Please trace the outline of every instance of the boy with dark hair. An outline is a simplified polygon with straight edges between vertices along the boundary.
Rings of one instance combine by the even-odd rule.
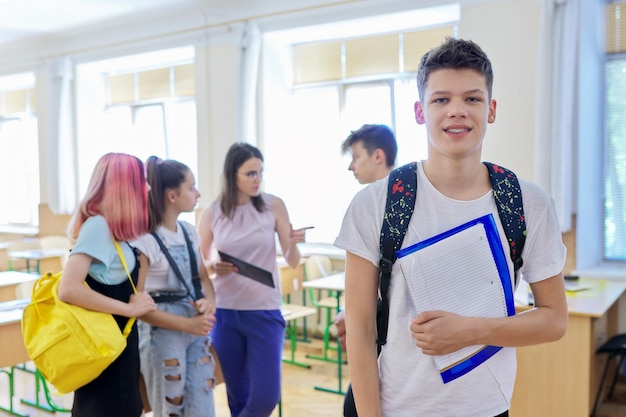
[[[398,149],[396,140],[394,134],[389,127],[379,124],[364,124],[360,129],[351,132],[342,144],[342,149],[343,153],[351,152],[352,156],[352,160],[348,168],[354,175],[361,184],[368,184],[384,177],[387,176],[395,164]]]
[[[529,283],[536,301],[533,308],[517,315],[497,318],[471,317],[440,310],[418,311],[411,301],[406,281],[399,266],[393,268],[388,298],[390,305],[387,340],[377,361],[376,338],[376,308],[378,293],[380,234],[387,192],[387,181],[379,181],[359,191],[347,211],[335,245],[346,250],[346,318],[348,351],[353,392],[359,416],[395,416],[482,417],[507,416],[515,381],[516,367],[515,347],[555,341],[564,335],[567,325],[567,311],[562,272],[565,259],[565,251],[552,198],[535,184],[520,179],[527,234],[522,256],[521,278]],[[426,126],[428,141],[428,158],[418,163],[415,207],[402,247],[407,247],[486,215],[499,217],[487,168],[481,161],[482,146],[487,126],[495,121],[496,103],[491,96],[493,75],[489,59],[479,46],[470,41],[449,38],[422,57],[418,72],[419,101],[414,106],[416,122]],[[446,355],[476,344],[504,347],[487,360],[465,374],[447,383],[443,382],[432,356]],[[508,254],[509,248],[501,222],[495,221],[499,238],[496,243]],[[511,287],[516,285],[512,261],[506,255]],[[477,276],[467,275],[457,276],[458,280],[478,280]]]
[[[348,169],[353,172],[360,184],[368,184],[387,177],[394,167],[398,149],[395,135],[388,126],[380,124],[364,124],[358,129],[351,132],[341,145],[343,153],[351,152],[352,160]],[[345,315],[342,310],[335,318],[335,325],[337,329],[337,333],[342,349],[346,350],[345,337]]]

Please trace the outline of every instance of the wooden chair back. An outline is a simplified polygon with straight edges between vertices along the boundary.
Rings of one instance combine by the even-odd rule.
[[[299,291],[303,289],[302,285],[304,281],[304,266],[302,262],[298,267],[292,268],[287,265],[281,266],[279,269],[279,271],[281,282],[282,295],[288,295]]]
[[[309,280],[315,279],[327,276],[333,273],[332,261],[329,256],[323,255],[311,255],[306,261],[305,263],[306,279]]]

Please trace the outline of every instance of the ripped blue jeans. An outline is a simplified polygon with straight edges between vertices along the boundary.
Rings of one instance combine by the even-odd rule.
[[[210,336],[198,336],[173,330],[156,327],[138,320],[141,369],[145,382],[149,400],[154,416],[202,417],[215,417],[215,408],[213,394],[215,361],[209,351],[211,340]],[[159,309],[179,316],[190,317],[196,314],[195,308],[186,300],[169,303],[159,303]],[[178,405],[176,399],[182,399]]]

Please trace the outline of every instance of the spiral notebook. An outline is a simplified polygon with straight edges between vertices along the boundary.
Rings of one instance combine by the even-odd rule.
[[[418,313],[430,310],[443,310],[466,316],[495,318],[515,315],[513,290],[506,258],[493,216],[489,214],[459,226],[421,242],[398,251],[398,260],[414,306]],[[445,384],[471,371],[494,355],[502,347],[483,345],[474,345],[446,355],[432,356]]]

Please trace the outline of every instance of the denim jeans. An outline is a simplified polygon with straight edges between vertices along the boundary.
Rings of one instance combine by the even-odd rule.
[[[209,350],[211,340],[209,335],[204,337],[152,326],[139,320],[139,329],[141,368],[145,381],[149,400],[155,416],[215,417],[215,409],[213,393],[214,362]],[[159,309],[179,316],[190,317],[197,314],[195,308],[186,300],[169,303],[159,303]],[[167,399],[182,397],[182,403],[178,406]]]

